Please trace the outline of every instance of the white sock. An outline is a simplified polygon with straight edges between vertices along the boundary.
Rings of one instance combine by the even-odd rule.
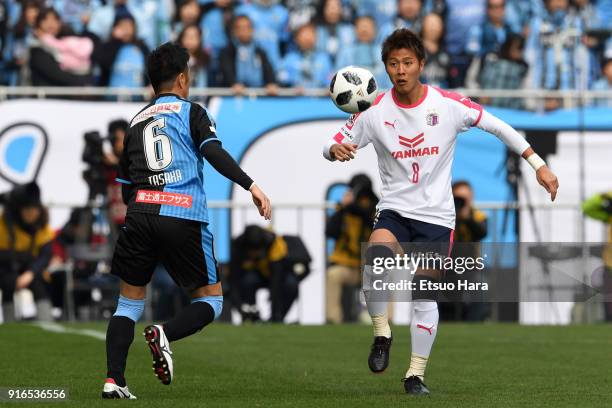
[[[431,351],[436,336],[439,317],[437,302],[433,301],[419,300],[413,302],[413,315],[410,329],[411,333],[412,351],[412,355],[410,367],[406,374],[407,377],[414,375],[418,376],[423,379],[427,361]]]
[[[374,337],[383,336],[389,339],[391,336],[391,330],[388,321],[388,317],[386,313],[382,313],[384,314],[372,315],[371,316],[374,332]]]
[[[428,359],[427,357],[420,356],[414,353],[412,353],[411,357],[410,366],[408,370],[405,375],[405,379],[412,376],[418,376],[423,382],[424,378],[424,375]]]

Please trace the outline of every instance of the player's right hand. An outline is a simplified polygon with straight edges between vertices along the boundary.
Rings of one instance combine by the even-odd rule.
[[[257,185],[253,184],[250,189],[252,196],[253,201],[256,206],[258,210],[260,215],[264,217],[267,221],[271,219],[271,204],[269,199]]]
[[[354,158],[357,151],[358,145],[350,143],[344,143],[342,144],[334,144],[330,149],[330,153],[331,157],[342,162],[350,160]]]

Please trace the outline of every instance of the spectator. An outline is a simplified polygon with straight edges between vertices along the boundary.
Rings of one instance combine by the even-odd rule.
[[[466,46],[467,53],[474,57],[482,57],[489,53],[498,53],[502,45],[505,41],[508,35],[512,32],[510,26],[504,22],[504,16],[505,0],[487,0],[487,17],[484,24],[472,26],[468,32],[468,40]]]
[[[372,181],[364,174],[357,174],[350,180],[349,187],[336,211],[328,220],[326,226],[326,236],[335,240],[334,249],[328,260],[330,264],[327,270],[326,299],[326,321],[338,324],[344,321],[343,311],[341,305],[342,289],[346,286],[358,287],[361,281],[361,244],[367,240],[372,230],[378,199],[372,189]]]
[[[200,25],[203,35],[203,43],[210,52],[214,62],[216,61],[222,49],[229,45],[229,40],[228,32],[231,25],[231,21],[233,14],[234,6],[234,2],[230,0],[215,0],[214,5],[203,17]]]
[[[13,296],[15,291],[26,288],[31,290],[37,303],[38,319],[43,320],[51,320],[50,312],[51,307],[43,278],[43,273],[49,265],[52,255],[52,242],[54,235],[52,230],[48,223],[48,213],[40,201],[40,190],[35,182],[15,187],[12,191],[4,196],[4,208],[0,216],[0,289],[2,293],[2,303],[5,321],[14,319]]]
[[[612,58],[609,58],[603,61],[602,67],[602,71],[603,77],[594,83],[593,88],[595,90],[605,90],[607,91],[612,90]],[[612,98],[607,97],[603,98],[595,99],[595,105],[602,107],[608,107],[612,108]]]
[[[192,25],[199,25],[201,20],[202,14],[201,8],[197,0],[181,0],[179,4],[173,25],[173,33],[172,37],[175,41],[181,31],[182,33],[183,28]]]
[[[129,13],[117,18],[113,25],[111,37],[109,41],[101,44],[97,47],[94,57],[95,61],[100,69],[100,77],[98,82],[100,86],[121,87],[131,88],[144,86],[147,82],[145,70],[145,59],[148,54],[148,50],[146,46],[143,42],[136,38],[136,24],[134,19]]]
[[[473,204],[474,194],[470,183],[462,180],[453,183],[452,190],[455,204],[456,218],[454,237],[454,243],[466,243],[463,245],[456,245],[453,251],[453,256],[458,257],[462,257],[475,259],[481,256],[480,243],[487,235],[487,218],[484,213],[474,208]],[[462,312],[464,319],[470,321],[483,321],[488,315],[489,311],[487,304],[479,302],[469,302],[469,299],[463,299]],[[464,279],[471,280],[478,282],[483,281],[481,276],[476,277],[472,276],[478,271],[468,271],[461,275],[453,274],[449,275],[453,278],[460,276]]]
[[[61,10],[62,20],[76,33],[82,34],[94,9],[100,7],[102,3],[100,0],[52,0],[46,2],[54,8],[55,10]]]
[[[317,51],[326,52],[331,58],[334,64],[339,51],[353,43],[355,39],[354,27],[350,24],[342,23],[342,5],[341,0],[324,0],[321,4],[319,11],[317,30]]]
[[[537,18],[541,17],[544,11],[543,2],[542,0],[506,0],[505,19],[510,26],[513,33],[520,34],[524,37],[527,38],[529,34],[529,29],[532,21]]]
[[[434,13],[432,13],[425,16],[423,20],[423,26],[421,34],[426,53],[426,62],[421,76],[423,81],[428,84],[437,87],[446,88],[448,84],[448,74],[450,59],[449,55],[444,51],[442,42],[444,37],[444,22],[441,16]]]
[[[378,27],[382,27],[391,22],[397,13],[397,6],[398,0],[352,0],[353,5],[357,12],[357,16],[371,16]]]
[[[589,62],[577,58],[581,34],[578,26],[576,26],[576,21],[568,18],[569,6],[569,0],[545,0],[546,10],[542,17],[533,21],[530,30],[530,34],[527,44],[527,61],[532,69],[532,84],[533,88],[556,89],[576,89],[580,75],[578,74],[588,72],[585,66]],[[547,109],[555,109],[560,105],[560,101],[554,100],[547,100],[546,105]]]
[[[64,36],[65,32],[59,14],[53,9],[40,10],[36,20],[34,36],[30,43],[30,54],[29,65],[31,73],[31,81],[33,86],[83,86],[91,83],[91,78],[88,72],[83,73],[88,67],[82,65],[84,61],[82,50],[91,52],[92,46],[91,40],[87,38],[80,38],[69,36]]]
[[[255,41],[265,52],[269,60],[275,71],[278,71],[281,63],[281,49],[286,47],[289,40],[288,19],[288,12],[286,8],[280,4],[278,4],[278,0],[253,0],[253,2],[239,6],[234,13],[237,15],[247,15],[253,23],[255,30]]]
[[[29,84],[30,80],[29,69],[29,45],[32,40],[37,17],[43,6],[42,0],[27,0],[22,3],[21,12],[17,21],[11,30],[7,33],[3,47],[4,65],[6,72],[6,83],[10,85]]]
[[[373,18],[367,16],[357,17],[355,22],[356,38],[355,43],[342,49],[337,57],[336,68],[341,68],[348,65],[356,65],[364,67],[371,71],[375,76],[380,89],[390,86],[390,83],[380,56],[380,46],[376,41],[377,36],[375,22]]]
[[[317,12],[321,7],[325,1],[321,0],[283,0],[283,4],[287,9],[289,15],[288,28],[292,32],[303,25],[314,21],[317,15]],[[340,11],[342,14],[342,9]]]
[[[4,49],[10,28],[10,20],[8,4],[7,0],[1,0],[0,3],[0,62],[3,62],[4,58]]]
[[[270,291],[272,311],[271,321],[282,322],[298,294],[299,283],[309,272],[311,259],[309,254],[300,238],[279,235],[255,225],[247,227],[242,235],[232,241],[232,248],[230,274],[233,281],[232,287],[239,287],[240,310],[244,320],[259,321],[260,317],[256,304],[256,293],[259,288],[267,287]]]
[[[392,33],[396,28],[407,28],[416,33],[421,32],[423,27],[423,19],[424,15],[423,4],[423,0],[397,0],[397,14],[393,20],[381,27],[379,37],[379,42],[382,43],[386,37]]]
[[[479,78],[479,84],[482,89],[503,89],[514,90],[524,88],[524,83],[528,70],[528,66],[523,57],[523,53],[525,41],[520,35],[514,34],[509,34],[501,49],[499,54],[489,54],[485,57]],[[520,109],[524,109],[524,103],[522,98],[507,98],[496,97],[492,98],[481,98],[480,103],[507,108]]]
[[[587,199],[582,205],[582,209],[585,215],[589,217],[603,222],[609,225],[612,224],[612,191],[596,194]],[[609,227],[608,242],[602,254],[604,266],[602,273],[602,288],[605,295],[603,304],[604,308],[604,317],[606,322],[612,322],[612,228]]]
[[[597,0],[596,3],[597,12],[604,27],[608,28],[612,28],[612,0]]]
[[[109,41],[115,22],[119,19],[129,15],[136,21],[138,29],[137,38],[147,41],[149,49],[158,45],[158,36],[155,30],[158,25],[155,16],[166,14],[161,11],[167,10],[163,8],[158,11],[158,8],[165,5],[167,0],[162,1],[154,0],[108,0],[106,5],[99,7],[93,11],[87,26],[87,30],[96,36],[101,42]]]
[[[274,71],[264,51],[254,43],[252,21],[245,15],[239,15],[232,20],[232,43],[222,51],[220,57],[221,85],[227,87],[232,87],[235,93],[239,95],[243,94],[246,87],[261,87],[265,86],[269,94],[276,94],[277,88]]]
[[[209,69],[210,57],[202,45],[202,35],[199,26],[195,25],[190,25],[185,27],[179,35],[177,42],[187,50],[190,56],[188,64],[190,69],[191,86],[201,88],[209,86]]]
[[[583,35],[582,40],[583,47],[578,48],[586,54],[577,55],[578,58],[588,59],[588,67],[589,71],[582,75],[582,82],[579,86],[583,89],[592,87],[594,81],[598,79],[600,75],[601,60],[604,54],[606,40],[609,36],[609,32],[606,31],[606,24],[601,18],[598,8],[588,0],[573,0],[568,18],[575,20],[575,24]]]
[[[316,50],[316,32],[314,24],[306,24],[298,29],[293,36],[299,50],[289,52],[284,58],[278,76],[281,85],[296,87],[300,90],[307,88],[316,88],[327,87],[332,73],[332,69],[331,60],[328,54]]]
[[[446,30],[445,43],[445,51],[450,55],[449,83],[449,87],[454,88],[464,87],[466,74],[471,62],[472,58],[465,50],[467,41],[468,33],[471,27],[482,24],[485,14],[486,0],[454,0],[447,2],[447,13],[445,21],[445,26],[453,29]]]

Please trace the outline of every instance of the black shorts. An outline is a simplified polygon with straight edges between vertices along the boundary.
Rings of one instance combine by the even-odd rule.
[[[448,256],[452,248],[453,240],[454,230],[447,227],[417,220],[403,217],[395,211],[385,209],[378,213],[375,220],[373,229],[387,229],[393,234],[400,244],[413,243],[436,243],[429,246],[421,245],[417,248],[436,252]]]
[[[220,281],[217,263],[214,255],[212,234],[208,230],[206,223],[179,218],[132,212],[127,215],[125,226],[121,229],[114,253],[112,264],[111,273],[117,276],[130,285],[139,286],[146,286],[151,279],[155,268],[158,263],[162,263],[178,286],[189,291],[207,285],[215,284]]]

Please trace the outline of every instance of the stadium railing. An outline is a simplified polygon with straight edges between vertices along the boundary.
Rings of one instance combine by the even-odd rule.
[[[0,101],[10,98],[21,97],[49,98],[54,97],[116,97],[121,100],[123,98],[142,97],[147,100],[152,94],[151,88],[147,87],[139,88],[74,87],[36,87],[30,86],[14,87],[0,86]],[[521,98],[534,99],[538,100],[548,98],[558,98],[566,100],[580,100],[587,101],[597,99],[612,99],[612,91],[574,90],[521,89],[514,90],[500,89],[479,89],[462,88],[454,90],[466,96],[478,98],[484,97]],[[294,88],[280,88],[275,96],[282,97],[309,96],[318,97],[328,96],[329,92],[328,88],[306,89],[299,91]],[[194,97],[235,96],[234,91],[230,88],[191,88],[190,95]],[[247,88],[243,96],[248,97],[258,97],[269,96],[265,88]]]

